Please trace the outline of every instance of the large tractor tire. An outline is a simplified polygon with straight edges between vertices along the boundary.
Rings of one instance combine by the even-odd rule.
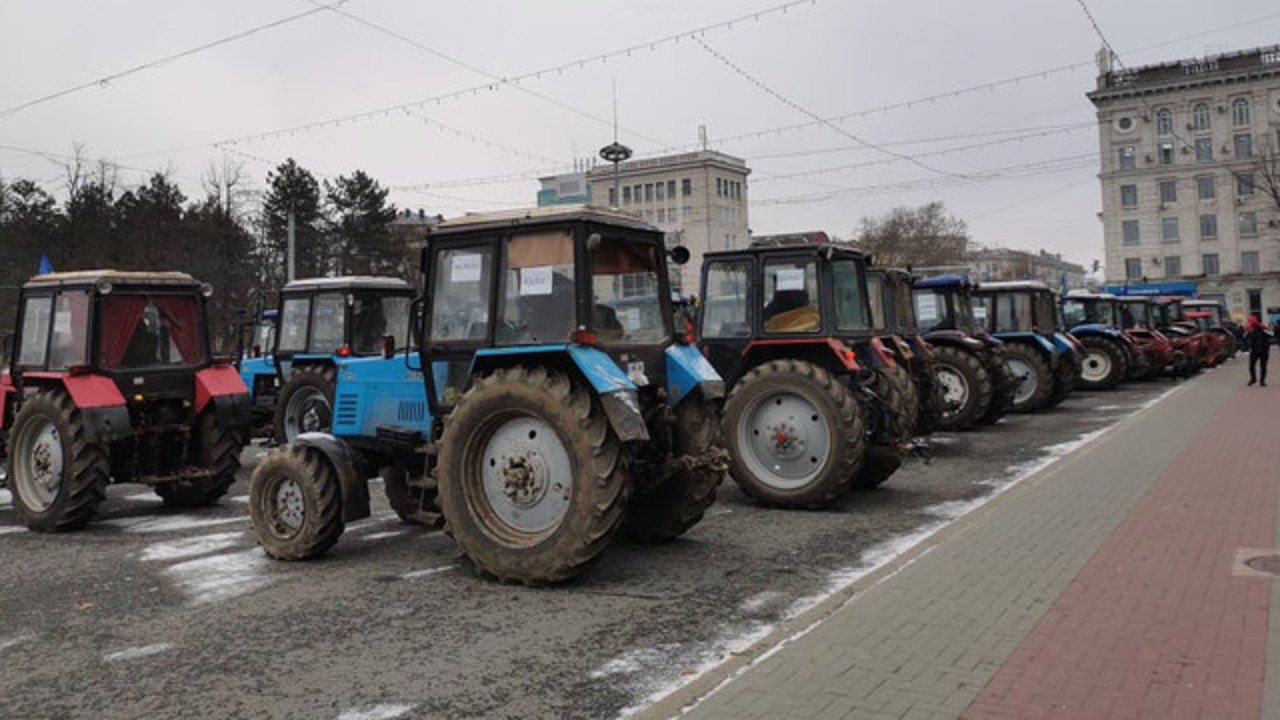
[[[939,428],[939,423],[946,407],[942,389],[936,376],[936,367],[932,360],[924,362],[919,372],[915,377],[915,383],[918,388],[920,398],[916,423],[916,432],[921,435],[929,435]]]
[[[18,518],[30,529],[41,532],[61,531],[80,527],[90,520],[103,499],[110,480],[109,452],[105,446],[88,442],[82,414],[65,391],[42,391],[25,402],[14,420],[9,435],[8,481]]]
[[[889,381],[894,387],[899,398],[893,405],[900,413],[899,424],[899,430],[907,440],[918,432],[918,424],[917,419],[920,411],[921,397],[915,381],[906,367],[901,361],[896,361],[894,367],[884,369],[885,374]]]
[[[1007,343],[1004,349],[1005,363],[1013,377],[1014,391],[1011,410],[1018,413],[1033,412],[1046,406],[1053,390],[1054,378],[1043,356],[1036,349],[1021,343]]]
[[[1078,373],[1073,362],[1069,356],[1060,356],[1057,370],[1054,374],[1054,379],[1051,393],[1044,407],[1049,408],[1055,407],[1065,400],[1075,388],[1078,378]]]
[[[275,406],[273,422],[273,436],[276,442],[282,444],[292,444],[298,435],[306,432],[326,431],[331,427],[333,402],[336,375],[333,367],[325,365],[295,367],[289,379],[281,389]]]
[[[714,501],[726,469],[724,452],[720,445],[719,423],[714,407],[699,395],[685,399],[675,410],[675,426],[673,432],[671,457],[678,462],[683,457],[697,464],[678,469],[649,492],[631,496],[623,529],[628,537],[637,542],[648,544],[672,541],[697,524]]]
[[[433,482],[424,483],[417,477],[412,484],[404,468],[389,466],[382,469],[381,473],[385,495],[391,508],[405,524],[438,527],[443,524],[443,518],[436,510],[437,492]]]
[[[1084,357],[1079,382],[1081,388],[1089,390],[1107,390],[1115,387],[1128,373],[1128,363],[1125,352],[1115,341],[1097,335],[1086,335],[1079,340],[1083,346]]]
[[[1014,376],[1006,360],[1006,346],[1002,344],[990,350],[990,364],[987,369],[992,379],[992,385],[993,389],[992,400],[985,413],[978,421],[984,424],[994,424],[1012,410],[1013,402],[1016,392],[1017,380]]]
[[[342,516],[341,491],[335,470],[322,452],[314,448],[302,446],[286,446],[273,451],[258,466],[251,477],[249,487],[249,506],[252,524],[259,543],[269,556],[283,560],[303,560],[321,556],[335,544],[344,531]]]
[[[935,347],[935,377],[942,392],[944,409],[938,423],[939,428],[945,430],[966,430],[972,428],[986,415],[993,399],[994,391],[992,379],[978,356],[954,346],[943,345]]]
[[[813,509],[824,507],[849,490],[865,450],[864,423],[859,404],[849,387],[823,368],[801,360],[774,360],[753,368],[736,383],[725,404],[724,425],[729,452],[731,475],[743,491],[764,505]]]
[[[608,547],[623,522],[629,487],[626,451],[614,435],[605,416],[591,392],[561,372],[538,366],[503,368],[476,380],[445,419],[437,468],[439,500],[448,531],[480,573],[507,582],[537,585],[565,580],[579,573]]]
[[[210,405],[197,419],[193,429],[191,453],[192,459],[199,467],[209,470],[211,475],[179,480],[156,485],[155,490],[168,507],[197,507],[211,504],[223,496],[235,481],[235,476],[240,466],[239,457],[245,443],[241,434],[227,431],[218,424],[216,413]]]
[[[902,461],[902,450],[893,447],[878,446],[868,448],[862,466],[859,471],[855,485],[861,489],[872,489],[878,487],[890,478],[900,466]]]

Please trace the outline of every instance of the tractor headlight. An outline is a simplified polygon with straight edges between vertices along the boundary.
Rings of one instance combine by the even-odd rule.
[[[111,293],[113,289],[112,283],[108,280],[99,280],[96,284],[95,288],[96,292],[102,295],[107,295]]]
[[[213,286],[209,283],[206,282],[201,284],[199,289],[200,293],[203,297],[208,298],[212,296],[213,292]]]

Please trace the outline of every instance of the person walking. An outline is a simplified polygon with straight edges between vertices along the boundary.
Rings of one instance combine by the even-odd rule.
[[[1261,386],[1266,387],[1267,367],[1272,337],[1266,326],[1256,313],[1250,315],[1246,322],[1244,337],[1244,346],[1249,350],[1249,371],[1250,377],[1247,385],[1252,386],[1260,381]],[[1255,371],[1260,364],[1260,374]]]

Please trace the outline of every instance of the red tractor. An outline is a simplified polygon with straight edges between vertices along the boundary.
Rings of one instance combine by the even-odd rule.
[[[150,484],[167,505],[183,507],[209,504],[223,495],[234,481],[251,416],[248,390],[229,361],[214,361],[210,356],[205,307],[211,288],[182,273],[97,270],[38,275],[21,288],[9,371],[0,375],[0,425],[8,450],[8,477],[17,516],[33,531],[57,531],[82,526],[93,516],[111,481]]]
[[[1188,323],[1185,316],[1185,309],[1182,304],[1185,298],[1178,296],[1162,296],[1152,299],[1151,308],[1154,326],[1171,340],[1175,349],[1183,354],[1187,360],[1187,374],[1198,372],[1204,365],[1207,355],[1207,333],[1203,332],[1193,323]]]
[[[1206,351],[1204,363],[1206,367],[1214,367],[1229,358],[1231,354],[1227,346],[1227,336],[1214,331],[1215,316],[1211,312],[1195,310],[1189,310],[1185,312],[1186,322],[1193,324],[1204,334]]]

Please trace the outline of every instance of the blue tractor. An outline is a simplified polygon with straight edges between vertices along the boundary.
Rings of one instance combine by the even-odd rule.
[[[332,418],[336,372],[338,364],[353,358],[374,358],[384,363],[384,338],[409,326],[409,307],[414,290],[404,280],[386,277],[348,276],[343,277],[296,280],[285,285],[280,294],[280,306],[273,352],[262,363],[274,369],[279,388],[274,401],[272,433],[277,442],[290,443],[301,433],[328,429]]]
[[[278,309],[263,310],[260,306],[254,308],[254,319],[241,321],[238,325],[236,336],[235,366],[252,397],[253,432],[269,434],[280,383],[272,354],[278,319]]]
[[[422,253],[424,292],[405,316],[415,319],[404,343],[386,343],[394,364],[354,358],[337,363],[332,433],[300,433],[291,446],[273,451],[255,470],[250,483],[250,508],[257,539],[271,557],[300,560],[325,553],[339,538],[345,523],[370,514],[367,479],[379,472],[401,491],[401,503],[427,516],[438,511],[455,541],[478,572],[502,581],[537,585],[574,577],[605,550],[620,531],[641,542],[671,541],[695,525],[713,501],[728,460],[719,443],[719,411],[725,384],[698,351],[691,335],[675,331],[666,260],[687,261],[684,248],[665,249],[663,232],[627,213],[586,206],[561,207],[467,216],[435,226]],[[649,307],[634,308],[622,299],[647,295]]]
[[[1029,412],[1058,405],[1074,387],[1080,366],[1079,353],[1067,335],[1058,329],[1059,311],[1055,294],[1047,285],[1038,281],[983,282],[978,288],[974,307],[975,319],[995,337],[1004,343],[1005,362],[1014,378],[1015,386],[1012,408],[1013,412]]]
[[[918,327],[935,352],[935,374],[944,398],[944,410],[938,426],[944,430],[968,430],[979,424],[993,424],[1006,413],[1012,403],[1014,382],[1006,364],[1003,343],[992,337],[975,321],[972,296],[977,286],[964,274],[949,274],[917,280],[913,289]]]

